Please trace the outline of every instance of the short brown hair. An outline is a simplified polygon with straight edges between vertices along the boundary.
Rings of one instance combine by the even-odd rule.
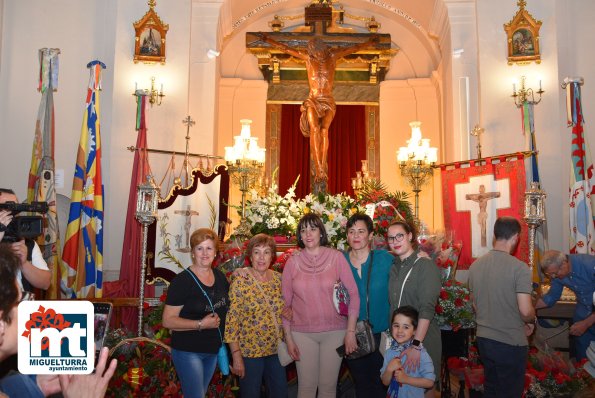
[[[217,255],[220,251],[220,243],[219,238],[216,232],[208,228],[199,228],[192,233],[190,237],[190,241],[191,251],[193,251],[196,246],[202,243],[207,240],[212,240],[215,245],[215,251]]]
[[[272,250],[272,257],[271,264],[276,260],[276,243],[273,237],[263,233],[261,233],[252,237],[249,241],[247,245],[246,252],[251,259],[253,252],[253,250],[257,247],[263,246],[268,247]]]
[[[19,290],[16,283],[17,273],[20,266],[20,260],[14,252],[9,244],[0,244],[0,310],[2,313],[0,319],[7,323],[11,322],[10,314],[13,307],[18,304]]]

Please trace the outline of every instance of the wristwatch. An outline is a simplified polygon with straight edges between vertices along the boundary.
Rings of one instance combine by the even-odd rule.
[[[422,346],[422,342],[420,340],[414,339],[413,339],[411,343],[412,346],[416,346],[417,347]]]
[[[4,232],[8,229],[8,225],[6,225],[2,223],[0,223],[0,232]]]

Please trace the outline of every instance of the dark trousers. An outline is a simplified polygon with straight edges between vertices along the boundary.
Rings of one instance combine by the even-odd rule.
[[[480,358],[483,364],[484,368],[485,377],[483,398],[521,398],[524,388],[524,383],[528,353],[528,346],[515,346],[482,337],[477,337],[477,342]]]
[[[347,359],[346,361],[355,385],[356,395],[357,398],[386,398],[387,390],[381,380],[380,370],[383,364],[383,357],[377,350],[373,353],[357,359]],[[380,334],[378,334],[377,341],[377,347],[380,340]]]

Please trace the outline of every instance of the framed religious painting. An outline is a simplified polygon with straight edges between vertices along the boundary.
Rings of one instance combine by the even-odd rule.
[[[144,16],[133,24],[135,31],[135,39],[134,62],[153,63],[160,63],[164,64],[166,59],[166,34],[169,28],[169,24],[164,24],[154,9],[156,4],[155,0],[149,0],[148,4],[150,8]]]
[[[519,10],[510,22],[504,25],[504,29],[507,35],[508,64],[524,64],[532,62],[541,63],[541,58],[539,40],[539,32],[542,22],[533,18],[529,12],[525,9],[526,1],[520,0],[518,1]]]

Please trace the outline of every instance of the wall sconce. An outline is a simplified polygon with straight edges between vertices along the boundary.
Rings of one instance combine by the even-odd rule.
[[[138,89],[137,83],[135,83],[135,92],[133,95],[141,94],[139,95],[145,95],[149,97],[149,102],[152,106],[156,103],[159,107],[162,103],[162,100],[165,95],[163,87],[163,83],[161,83],[160,90],[156,90],[155,85],[155,77],[151,77],[151,86],[150,90],[148,89]]]
[[[208,49],[207,53],[207,57],[210,59],[214,59],[220,55],[220,52],[213,49]]]
[[[545,92],[542,88],[541,80],[539,80],[539,90],[535,92],[540,96],[535,101],[534,92],[532,88],[525,87],[526,76],[521,76],[520,88],[517,92],[515,83],[513,83],[513,92],[512,96],[514,100],[517,107],[521,107],[525,103],[530,103],[536,106],[541,100],[542,94]]]

